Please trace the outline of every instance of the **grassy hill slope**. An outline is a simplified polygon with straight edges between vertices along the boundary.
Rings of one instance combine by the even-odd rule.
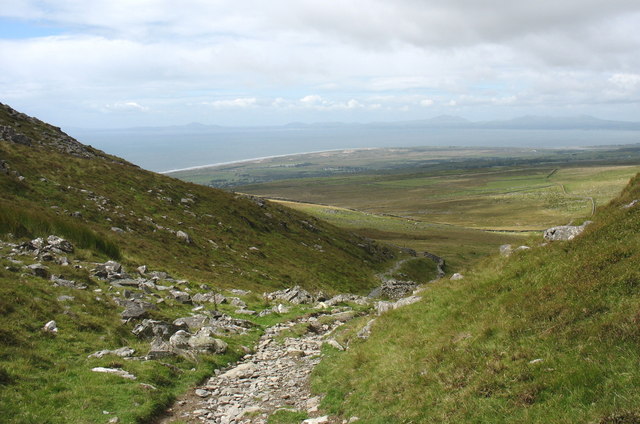
[[[459,281],[441,280],[424,291],[422,302],[387,313],[375,321],[371,338],[363,342],[353,335],[356,329],[341,335],[341,342],[351,341],[349,350],[341,353],[327,348],[327,356],[315,373],[314,385],[316,390],[327,393],[323,406],[346,417],[357,416],[365,423],[471,422],[516,423],[640,423],[640,268],[640,203],[625,208],[640,197],[640,176],[636,176],[620,196],[597,212],[594,221],[582,235],[571,241],[542,245],[540,239],[531,239],[532,249],[515,253],[509,257],[495,256],[464,272],[465,278]]]
[[[188,183],[145,171],[124,161],[77,142],[54,127],[0,104],[0,421],[10,423],[104,423],[116,417],[123,423],[147,422],[186,389],[223,366],[245,355],[265,327],[309,312],[309,307],[295,306],[288,312],[263,316],[241,314],[237,305],[244,303],[255,313],[275,306],[261,297],[263,292],[298,284],[314,291],[337,292],[365,292],[379,283],[375,276],[393,257],[395,252],[303,214],[263,201]],[[215,335],[228,345],[226,352],[176,355],[155,359],[144,358],[151,349],[149,339],[138,338],[131,332],[143,317],[170,323],[197,313],[209,318],[221,315],[251,320],[246,331]],[[31,239],[51,235],[65,237],[74,247],[47,259],[20,245]],[[95,275],[94,269],[109,259],[119,260],[132,278],[143,280],[145,285],[123,286]],[[88,357],[96,351],[125,347],[135,348],[135,359],[108,354],[102,358]],[[223,305],[194,300],[196,295],[221,295],[238,297]],[[144,314],[128,319],[120,313],[138,300],[146,302]],[[116,368],[136,375],[136,380],[90,371],[96,367]],[[60,330],[56,334],[42,329],[52,319]],[[189,300],[181,301],[173,293],[188,293]],[[28,267],[38,262],[45,266],[38,272]],[[135,271],[144,264],[149,272]],[[153,280],[151,272],[163,274]],[[253,290],[248,293],[231,289]]]
[[[235,287],[252,288],[281,287],[299,284],[305,287],[333,291],[363,291],[375,284],[374,269],[391,256],[391,252],[303,214],[262,201],[188,183],[145,171],[133,165],[76,142],[56,128],[1,105],[0,124],[7,140],[14,133],[22,134],[30,145],[17,142],[0,141],[0,160],[4,161],[0,178],[0,233],[12,233],[17,236],[48,235],[54,228],[69,238],[86,237],[89,231],[95,243],[111,247],[101,253],[121,258],[125,264],[137,267],[143,264],[166,271],[175,276],[209,283],[224,288]],[[180,230],[191,238],[188,244],[175,235]],[[73,233],[85,230],[85,236]]]

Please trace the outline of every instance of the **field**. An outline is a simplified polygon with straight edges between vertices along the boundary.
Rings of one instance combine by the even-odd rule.
[[[224,188],[231,188],[251,184],[290,179],[338,176],[349,176],[365,173],[405,174],[409,172],[442,171],[448,170],[511,166],[524,167],[544,164],[550,166],[560,166],[568,164],[640,164],[640,145],[633,145],[563,149],[542,149],[503,147],[422,147],[370,148],[348,149],[263,158],[212,166],[206,166],[169,172],[168,175],[184,180],[200,184]]]
[[[640,171],[640,165],[569,165],[559,166],[533,165],[525,167],[493,167],[423,171],[415,170],[405,173],[372,173],[332,177],[283,180],[241,187],[242,192],[268,197],[364,236],[421,251],[425,250],[443,256],[454,270],[498,249],[501,244],[523,244],[526,238],[552,226],[581,222],[591,217],[595,209],[615,197],[633,175]]]

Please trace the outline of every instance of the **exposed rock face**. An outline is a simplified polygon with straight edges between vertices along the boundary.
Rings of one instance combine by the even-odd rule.
[[[47,239],[47,244],[53,249],[57,249],[63,252],[68,253],[73,253],[74,249],[73,245],[68,241],[60,237],[54,235],[50,235]]]
[[[586,221],[580,226],[558,226],[547,229],[544,233],[544,239],[548,241],[566,241],[571,240],[583,232],[587,225],[591,223],[591,221]]]
[[[315,297],[305,290],[298,286],[297,286],[283,290],[265,294],[265,297],[270,300],[283,300],[291,303],[298,304],[310,304],[315,301]]]
[[[140,324],[136,325],[132,331],[133,334],[140,338],[160,338],[164,340],[169,340],[170,337],[180,329],[185,329],[186,325],[182,327],[173,324],[158,320],[144,319]]]
[[[32,147],[41,146],[50,148],[76,157],[85,158],[94,158],[98,157],[113,161],[120,163],[127,163],[110,157],[103,152],[92,147],[84,145],[65,133],[59,128],[45,123],[42,121],[19,112],[4,104],[0,103],[0,108],[6,111],[13,121],[13,125],[0,125],[0,139],[8,142]],[[37,128],[39,131],[36,136],[28,136],[20,132],[20,128]]]
[[[34,145],[30,138],[22,134],[15,131],[14,128],[7,126],[0,126],[0,139],[8,141],[14,143],[29,146]]]
[[[108,261],[103,264],[98,264],[94,271],[94,275],[107,280],[124,279],[129,277],[124,271],[121,264],[115,261]]]

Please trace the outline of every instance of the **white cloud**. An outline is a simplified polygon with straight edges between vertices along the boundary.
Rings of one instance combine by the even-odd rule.
[[[339,112],[377,118],[376,111],[440,112],[452,100],[456,105],[482,108],[552,104],[558,107],[608,103],[630,115],[637,112],[640,60],[640,3],[636,0],[540,0],[533,2],[506,0],[448,0],[353,0],[339,4],[318,0],[231,1],[187,0],[178,6],[166,0],[95,0],[89,4],[71,0],[3,0],[0,16],[61,28],[63,36],[22,39],[0,39],[0,97],[19,104],[48,105],[52,111],[62,102],[69,102],[68,119],[81,115],[83,123],[97,109],[86,105],[109,105],[112,112],[123,99],[133,99],[161,124],[170,116],[187,123],[197,107],[233,110],[241,125],[244,113],[272,111],[285,119],[298,120],[297,113],[337,116]]]
[[[122,102],[117,102],[112,104],[108,104],[104,106],[103,110],[110,111],[120,111],[129,112],[134,111],[141,112],[145,112],[149,110],[147,107],[143,106],[136,102],[132,101],[124,101]]]
[[[640,87],[640,74],[622,73],[618,73],[613,75],[609,78],[609,81],[618,87],[622,89],[630,90],[634,90]]]
[[[219,100],[207,102],[202,103],[206,105],[212,106],[217,109],[238,108],[247,108],[254,107],[258,104],[258,99],[254,97],[248,98],[239,98],[227,100]]]
[[[424,99],[420,101],[420,105],[425,107],[429,107],[433,105],[434,103],[435,102],[431,99]]]

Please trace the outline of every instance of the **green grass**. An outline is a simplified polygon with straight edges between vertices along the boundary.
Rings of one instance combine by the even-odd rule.
[[[189,280],[177,287],[192,294],[212,290],[229,294],[227,289],[238,288],[253,290],[242,298],[256,311],[273,306],[263,300],[261,293],[298,284],[313,291],[366,293],[379,282],[375,275],[395,260],[398,252],[293,210],[155,174],[98,151],[87,149],[97,156],[90,159],[68,155],[48,143],[59,130],[44,123],[9,113],[7,108],[0,105],[0,125],[10,125],[33,139],[33,147],[0,141],[0,156],[9,169],[0,175],[0,363],[0,421],[10,423],[101,423],[116,415],[123,423],[148,422],[177,396],[221,367],[245,354],[243,346],[254,346],[265,327],[309,313],[305,307],[293,307],[289,313],[257,317],[235,314],[235,307],[221,304],[220,311],[254,321],[258,326],[247,334],[224,337],[229,346],[228,354],[187,359],[178,357],[159,361],[140,361],[109,357],[94,360],[86,357],[97,350],[131,346],[144,356],[149,348],[149,341],[140,341],[131,333],[134,323],[123,323],[113,297],[123,297],[123,292],[92,276],[90,270],[107,259],[118,259],[131,275],[139,265],[146,265],[150,271],[166,271],[177,280]],[[66,254],[71,266],[45,262],[51,273],[88,285],[86,291],[54,286],[50,280],[34,277],[21,267],[37,261],[33,256],[11,253],[12,245],[49,234],[64,237],[75,245],[74,253]],[[149,318],[169,321],[192,314],[192,308],[158,293],[163,300]],[[89,371],[96,366],[121,367],[139,377],[135,382]],[[58,323],[59,333],[54,336],[41,331],[45,323],[53,319]],[[192,242],[187,244],[176,237],[178,229],[189,234]],[[71,301],[57,300],[62,294],[76,297]],[[152,384],[157,390],[146,389],[140,383]],[[9,256],[24,262],[16,265]],[[205,312],[215,307],[207,304]]]
[[[354,232],[359,235],[401,247],[410,248],[420,252],[428,251],[437,254],[445,259],[447,263],[447,271],[454,271],[489,254],[495,253],[501,244],[524,244],[527,238],[527,233],[482,231],[478,229],[461,227],[451,225],[437,224],[395,216],[367,213],[348,209],[301,203],[280,201],[283,205],[297,209],[337,226]]]
[[[270,416],[268,420],[268,424],[298,424],[302,421],[308,418],[308,414],[305,412],[284,409],[280,409]]]
[[[597,204],[602,204],[616,196],[626,180],[639,171],[640,166],[586,166],[566,165],[557,167],[535,166],[513,168],[509,167],[466,169],[448,169],[444,171],[426,171],[402,174],[376,174],[281,181],[241,187],[241,191],[273,198],[281,198],[323,205],[330,205],[378,214],[389,214],[426,222],[495,230],[540,230],[591,214],[591,201],[586,197],[593,197]],[[547,177],[555,169],[559,169],[551,177]]]
[[[638,312],[640,308],[640,273],[637,266],[640,256],[640,208],[625,209],[620,207],[640,197],[640,177],[636,177],[622,195],[600,211],[584,235],[570,242],[558,242],[514,254],[509,258],[494,256],[464,271],[465,279],[457,281],[442,280],[423,292],[423,301],[378,317],[370,339],[363,343],[351,335],[350,350],[343,352],[327,349],[323,361],[314,374],[314,389],[327,395],[322,406],[344,417],[359,416],[364,423],[412,422],[593,423],[637,422],[640,417],[640,393],[636,389],[640,381],[640,337]]]
[[[81,248],[94,250],[112,259],[121,259],[120,250],[116,243],[106,237],[95,232],[85,225],[75,222],[68,218],[55,215],[42,210],[26,210],[19,208],[15,205],[11,205],[4,201],[0,201],[0,234],[11,233],[14,237],[23,238],[46,237],[53,234],[62,236]]]
[[[390,275],[390,277],[399,280],[408,280],[413,281],[419,284],[426,283],[437,277],[437,265],[431,258],[414,258],[416,259],[409,260],[403,263],[395,272]]]
[[[87,159],[70,156],[43,145],[31,147],[1,142],[0,155],[10,168],[25,178],[21,182],[13,173],[0,174],[0,234],[12,233],[19,238],[56,234],[70,239],[78,245],[121,260],[129,269],[144,264],[153,269],[166,271],[177,277],[222,288],[242,287],[251,289],[282,288],[298,284],[307,288],[338,292],[351,291],[366,292],[376,284],[375,273],[384,267],[394,254],[391,250],[363,243],[360,238],[303,214],[268,203],[259,206],[253,200],[145,171],[125,162],[112,160],[109,156]],[[37,139],[38,134],[56,131],[44,123],[24,121],[19,129]],[[179,230],[190,234],[193,244],[182,243],[174,234]],[[0,109],[0,125],[14,125],[15,121]],[[119,234],[110,230],[113,226],[125,230]],[[81,217],[71,216],[78,211]]]

